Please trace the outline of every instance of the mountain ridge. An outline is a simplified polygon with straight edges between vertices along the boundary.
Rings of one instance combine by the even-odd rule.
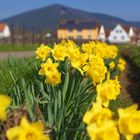
[[[113,16],[107,14],[97,13],[88,12],[83,10],[77,9],[62,5],[58,4],[54,4],[41,8],[35,9],[21,13],[17,15],[1,20],[3,22],[5,22],[9,24],[9,25],[22,26],[23,26],[29,29],[33,29],[37,31],[45,30],[56,31],[60,21],[63,20],[72,20],[76,19],[85,20],[92,20],[104,25],[107,28],[111,28],[117,24],[119,23],[121,24],[134,26],[140,28],[140,22],[138,21],[127,21],[121,18],[120,18]]]

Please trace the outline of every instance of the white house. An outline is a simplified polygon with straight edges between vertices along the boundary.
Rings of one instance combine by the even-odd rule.
[[[103,25],[102,24],[99,31],[98,40],[99,40],[103,42],[107,41],[106,40],[106,35],[105,30]]]
[[[8,25],[4,23],[0,23],[0,38],[6,38],[10,37],[11,33],[10,34],[10,29]]]
[[[48,38],[52,37],[52,34],[48,32],[47,32],[44,37]]]
[[[109,35],[108,40],[110,43],[129,43],[131,40],[126,30],[119,24],[112,30],[111,31]],[[132,32],[130,29],[130,33],[132,36]]]
[[[128,35],[130,38],[134,37],[135,34],[134,31],[133,27],[130,27],[129,30]]]

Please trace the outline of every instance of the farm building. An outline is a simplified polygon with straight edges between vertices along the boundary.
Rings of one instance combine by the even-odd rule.
[[[10,37],[11,33],[10,34],[10,29],[8,25],[4,23],[0,23],[0,38],[6,38]]]

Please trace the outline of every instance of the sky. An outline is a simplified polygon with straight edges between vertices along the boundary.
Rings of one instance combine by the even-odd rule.
[[[75,8],[95,13],[102,13],[107,14],[118,17],[122,18],[129,21],[140,21],[140,0],[0,0],[1,4],[0,5],[0,19],[3,19],[11,16],[16,15],[20,13],[39,8],[47,6],[53,4],[60,4]]]

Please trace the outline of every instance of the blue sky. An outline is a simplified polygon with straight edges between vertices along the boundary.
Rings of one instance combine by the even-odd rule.
[[[38,8],[47,6],[53,4],[58,3],[56,4],[61,4],[72,7],[92,12],[109,14],[115,16],[128,20],[133,21],[140,21],[140,0],[0,0],[1,1],[0,8],[0,19],[1,19],[14,15],[30,10]]]

